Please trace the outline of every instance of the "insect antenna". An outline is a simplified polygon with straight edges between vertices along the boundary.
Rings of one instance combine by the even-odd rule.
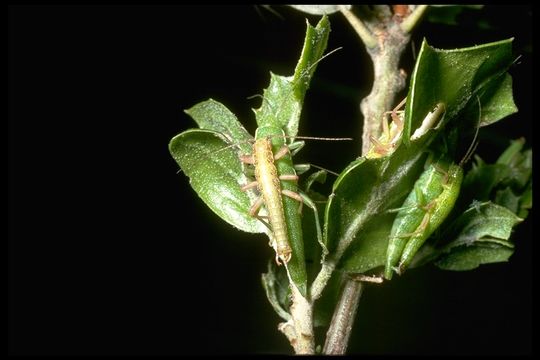
[[[339,174],[335,172],[320,166],[313,164],[309,164],[313,167],[318,169],[323,170],[335,176],[339,176]]]
[[[333,141],[342,141],[355,140],[352,138],[338,138],[320,137],[300,136],[283,136],[286,138],[302,139],[313,140]]]
[[[272,109],[272,112],[275,112],[275,109],[270,101],[267,100],[263,95],[259,94],[255,94],[255,95],[248,96],[246,99],[251,100],[249,99],[260,98]]]
[[[294,89],[297,84],[303,79],[308,76],[310,71],[320,62],[327,57],[331,55],[337,51],[342,49],[344,47],[339,47],[327,53],[320,58],[312,64],[306,69],[301,72],[298,78],[291,83],[292,89]],[[281,108],[284,106],[279,106],[279,110],[278,108],[276,112],[276,109],[263,95],[254,95],[249,98],[262,97],[263,101],[264,101],[269,105],[276,117],[280,115]],[[282,104],[287,100],[283,99]],[[290,78],[294,77],[294,73],[293,76],[289,77]]]
[[[521,63],[522,62],[518,62],[522,57],[522,55],[518,55],[516,58],[510,65],[512,67],[516,65],[520,65]]]
[[[278,135],[275,135],[270,137],[284,138],[291,139],[312,140],[331,141],[348,141],[355,140],[352,138],[342,138],[322,137],[301,136],[300,136]]]
[[[469,161],[472,155],[476,150],[477,147],[479,143],[477,140],[478,135],[480,126],[481,124],[481,104],[480,100],[478,96],[476,96],[476,97],[478,104],[479,111],[478,118],[478,122],[473,139],[469,147],[462,160],[460,161],[459,166],[461,167],[468,161]]]
[[[343,49],[343,47],[339,47],[330,51],[324,55],[319,59],[312,64],[306,69],[303,71],[299,79],[299,80],[303,77],[308,75],[306,74],[310,72],[309,71],[321,61],[327,57],[331,55],[339,50]]]

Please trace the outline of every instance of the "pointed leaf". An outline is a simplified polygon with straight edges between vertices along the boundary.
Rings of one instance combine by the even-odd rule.
[[[315,28],[308,24],[306,34],[303,50],[293,76],[289,77],[279,76],[272,73],[269,87],[264,91],[263,102],[260,108],[255,110],[256,117],[258,126],[274,126],[283,129],[287,136],[295,136],[297,133],[301,110],[306,92],[318,62],[322,57],[327,44],[330,28],[330,24],[327,17],[324,15]]]
[[[486,88],[484,93],[480,97],[481,105],[481,126],[486,126],[496,122],[518,111],[513,99],[512,84],[512,77],[507,73],[502,76],[494,79]]]
[[[437,103],[442,102],[446,105],[445,123],[451,122],[476,94],[481,95],[487,89],[493,90],[493,80],[503,75],[512,61],[511,47],[512,39],[471,47],[453,50],[440,50],[429,46],[425,40],[423,41],[415,68],[411,77],[411,83],[407,99],[403,137],[404,144],[409,144],[411,135],[420,125],[425,117]],[[513,103],[510,92],[506,90],[495,91],[497,101],[502,99],[505,104]],[[508,86],[508,79],[501,82],[505,90]],[[471,121],[475,121],[474,117]]]

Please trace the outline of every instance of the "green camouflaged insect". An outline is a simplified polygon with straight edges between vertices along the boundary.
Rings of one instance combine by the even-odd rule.
[[[398,212],[392,227],[387,252],[384,275],[385,279],[391,279],[393,270],[400,274],[409,266],[419,249],[448,216],[454,206],[459,194],[463,178],[463,171],[462,166],[474,151],[476,137],[478,132],[478,128],[473,140],[462,161],[457,165],[443,158],[429,165],[416,182],[413,189],[406,199],[401,208],[392,210]],[[428,126],[422,125],[415,133],[415,139],[421,136],[440,120],[430,118]],[[436,108],[444,110],[444,103],[439,103]],[[444,114],[438,110],[439,115]]]
[[[442,223],[453,208],[460,191],[463,175],[463,170],[460,165],[450,164],[441,160],[429,166],[415,183],[414,189],[406,199],[395,220],[392,227],[387,254],[384,278],[391,279],[394,269],[399,275],[408,267],[417,252],[424,243]]]

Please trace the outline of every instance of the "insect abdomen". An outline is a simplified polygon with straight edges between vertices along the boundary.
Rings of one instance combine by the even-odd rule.
[[[288,262],[292,252],[288,240],[286,224],[281,195],[281,185],[278,177],[278,173],[274,161],[274,156],[271,141],[267,138],[263,138],[256,140],[253,148],[255,167],[255,176],[258,184],[258,188],[263,198],[266,209],[268,213],[268,217],[276,243],[276,250],[279,256],[283,261]]]

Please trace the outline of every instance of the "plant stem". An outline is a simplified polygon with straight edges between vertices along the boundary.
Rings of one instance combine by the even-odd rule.
[[[340,6],[340,11],[345,17],[349,22],[361,39],[367,48],[374,48],[377,44],[377,39],[373,36],[369,30],[359,18],[355,16],[353,12],[349,10],[344,6]]]
[[[375,48],[367,50],[372,59],[374,67],[374,82],[370,94],[362,100],[360,107],[364,118],[364,124],[362,138],[362,154],[367,154],[371,145],[371,137],[379,138],[381,131],[382,115],[387,111],[394,107],[395,98],[397,94],[404,89],[406,75],[404,71],[399,68],[399,61],[404,50],[410,39],[409,33],[404,33],[396,23],[390,22],[387,26],[387,30],[380,34],[381,43]]]
[[[326,285],[332,274],[335,267],[335,263],[330,261],[325,261],[322,265],[322,267],[312,284],[311,289],[311,298],[312,302],[318,299],[321,295]]]
[[[278,329],[285,334],[293,348],[294,348],[295,354],[315,354],[315,340],[313,330],[313,324],[312,303],[302,296],[302,295],[295,285],[292,282],[290,288],[291,288],[292,304],[290,308],[291,318],[288,322],[282,323],[278,326]]]
[[[327,333],[326,341],[323,350],[323,354],[334,355],[341,355],[345,354],[347,348],[350,335],[353,326],[360,297],[362,293],[363,286],[361,282],[348,279],[345,282],[341,297],[333,315],[332,321]]]
[[[341,10],[363,41],[374,65],[374,82],[370,94],[361,101],[360,107],[364,121],[362,139],[362,155],[367,154],[371,146],[371,138],[379,138],[381,133],[382,115],[393,107],[397,94],[405,88],[406,72],[399,68],[399,62],[404,51],[410,40],[410,32],[418,24],[428,5],[420,5],[407,17],[401,22],[402,13],[392,16],[388,6],[374,6],[374,18],[365,24],[358,19],[349,10]],[[346,278],[343,289],[329,328],[323,351],[324,354],[345,354],[355,318],[357,309],[363,286],[361,282]],[[320,295],[332,273],[334,266],[325,268],[323,263],[323,267],[314,282],[312,288],[312,295]],[[338,249],[332,258],[332,265],[338,262],[348,244],[344,248]]]
[[[410,33],[418,23],[428,7],[428,5],[420,5],[415,8],[415,9],[401,24],[400,26],[402,31],[406,33]]]

